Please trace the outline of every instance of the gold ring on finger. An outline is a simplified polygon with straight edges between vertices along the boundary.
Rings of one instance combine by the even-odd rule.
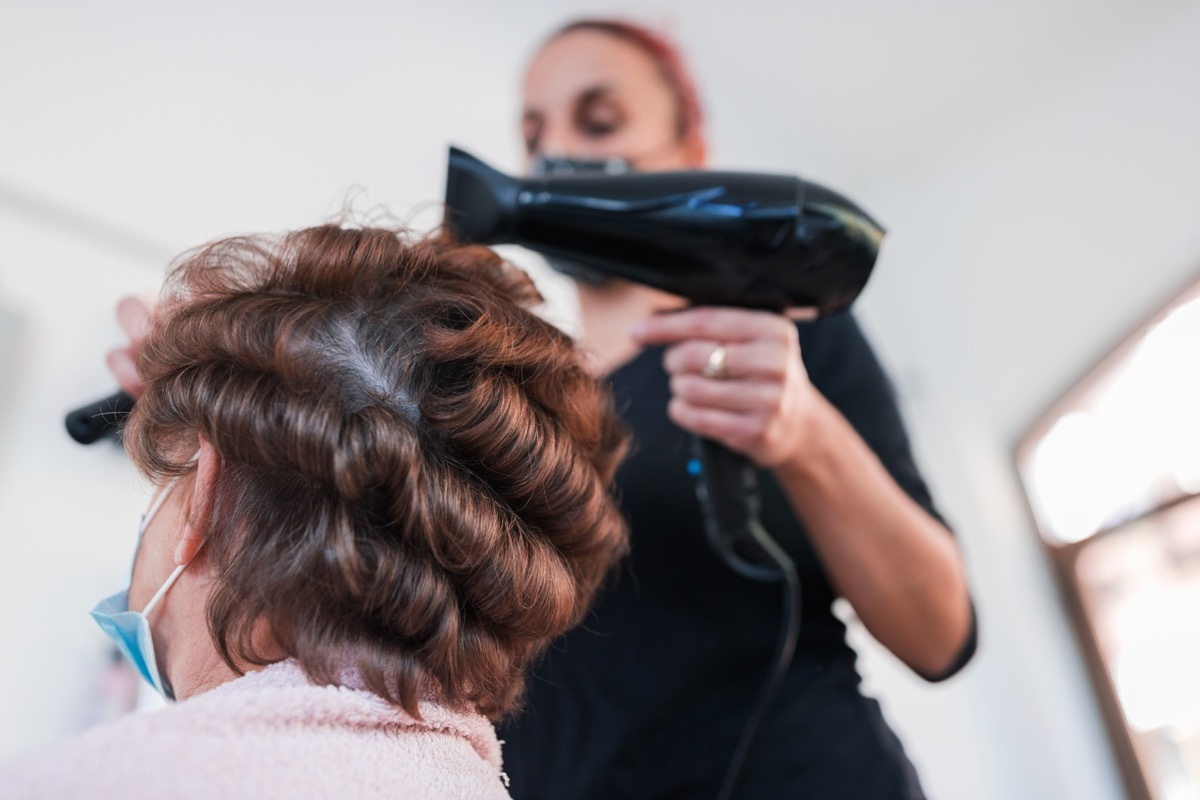
[[[709,355],[702,371],[704,377],[715,380],[723,380],[729,377],[727,361],[727,350],[725,344],[718,344]]]

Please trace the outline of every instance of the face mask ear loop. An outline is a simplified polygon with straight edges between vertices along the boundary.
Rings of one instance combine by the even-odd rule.
[[[144,515],[139,526],[139,538],[149,524],[153,519],[168,497],[181,476],[177,476],[171,479]]]
[[[177,566],[167,580],[146,605],[142,611],[142,615],[148,618],[149,614],[186,568],[187,564],[182,564]],[[143,531],[148,525],[182,476],[182,475],[173,478],[152,506],[145,516],[141,526]],[[192,460],[198,460],[199,450]],[[203,542],[199,547],[203,548]]]
[[[142,612],[143,616],[148,616],[152,610],[182,573],[187,565],[183,564],[177,566],[171,575],[163,585],[147,604]]]

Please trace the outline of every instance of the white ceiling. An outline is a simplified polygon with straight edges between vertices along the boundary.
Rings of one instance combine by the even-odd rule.
[[[378,0],[338,2],[212,2],[193,7],[133,0],[18,3],[5,0],[0,48],[0,209],[47,221],[152,264],[187,245],[235,230],[274,228],[311,223],[339,207],[354,188],[402,213],[440,196],[445,143],[460,142],[511,168],[517,164],[515,88],[523,60],[545,32],[570,17],[596,11],[596,5],[556,0],[415,4]],[[678,35],[696,69],[710,110],[715,157],[722,165],[793,170],[856,192],[874,184],[917,179],[1055,81],[1158,30],[1190,4],[1184,0],[1083,0],[774,2],[761,0],[736,3],[618,2],[605,4],[600,13],[629,12]]]

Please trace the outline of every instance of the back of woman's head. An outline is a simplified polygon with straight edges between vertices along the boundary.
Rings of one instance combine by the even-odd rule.
[[[459,246],[443,238],[411,240],[389,230],[324,226],[276,237],[243,237],[217,242],[186,255],[169,275],[156,322],[139,355],[139,370],[148,383],[124,435],[134,462],[155,481],[186,472],[200,435],[208,439],[222,460],[204,551],[215,577],[208,612],[211,633],[222,657],[233,666],[294,657],[318,681],[332,682],[349,666],[372,690],[414,714],[423,692],[434,691],[444,703],[498,717],[519,701],[524,669],[550,639],[577,624],[608,569],[624,551],[627,533],[608,489],[626,442],[601,386],[583,370],[571,340],[529,310],[540,299],[527,276],[484,248]]]

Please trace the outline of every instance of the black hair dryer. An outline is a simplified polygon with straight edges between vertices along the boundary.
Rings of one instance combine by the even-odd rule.
[[[872,270],[884,232],[880,225],[847,199],[819,185],[792,176],[756,173],[691,171],[678,172],[601,174],[568,170],[526,179],[508,177],[460,149],[450,148],[445,220],[450,231],[462,241],[484,244],[519,244],[553,258],[574,262],[599,275],[630,280],[685,297],[698,304],[713,304],[782,311],[794,307],[814,307],[823,315],[845,309],[858,296]]]
[[[518,244],[546,255],[552,263],[577,265],[584,274],[634,281],[687,298],[695,303],[784,311],[790,308],[815,307],[822,316],[848,308],[861,291],[874,266],[884,229],[863,211],[838,193],[793,176],[756,173],[691,171],[651,173],[606,172],[601,164],[587,169],[560,169],[524,180],[505,175],[460,149],[450,148],[445,225],[461,241],[483,244]],[[759,524],[756,476],[748,461],[713,442],[699,439],[694,442],[698,471],[697,492],[705,512],[708,538],[720,556],[737,572],[758,580],[780,580],[786,557]]]

